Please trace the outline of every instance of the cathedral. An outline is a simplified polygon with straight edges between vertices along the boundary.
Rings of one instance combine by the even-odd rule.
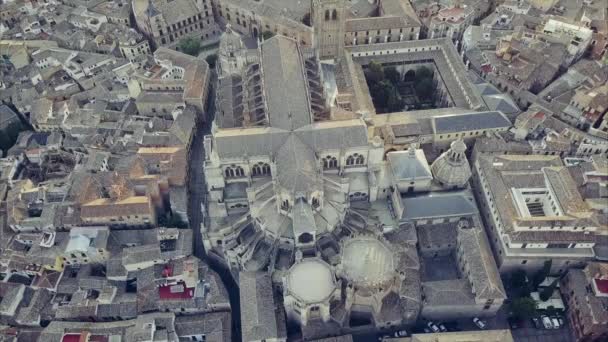
[[[329,94],[333,76],[319,60],[325,53],[334,54],[330,47],[336,45],[321,39],[319,49],[302,46],[294,39],[279,35],[261,42],[257,49],[247,50],[238,35],[229,28],[220,41],[217,66],[218,78],[216,113],[211,132],[204,140],[206,155],[204,171],[207,182],[207,220],[202,233],[207,254],[227,267],[236,280],[242,272],[262,272],[270,275],[274,288],[281,296],[288,320],[299,323],[305,336],[318,337],[318,331],[337,333],[353,321],[362,320],[378,328],[414,323],[424,308],[422,262],[418,247],[418,224],[446,223],[453,234],[475,221],[476,209],[467,185],[470,175],[464,142],[458,139],[430,165],[421,147],[412,144],[404,150],[388,149],[372,120],[334,105],[336,95]],[[461,280],[467,285],[469,302],[459,303],[466,308],[478,308],[480,299],[474,296],[477,280]],[[459,203],[444,217],[440,206],[446,202]],[[314,18],[326,18],[324,13],[313,13]],[[329,10],[327,16],[331,21],[335,13]],[[483,253],[489,253],[487,246],[482,245]],[[497,304],[503,299],[499,293]]]

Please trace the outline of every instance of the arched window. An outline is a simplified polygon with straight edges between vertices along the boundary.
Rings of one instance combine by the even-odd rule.
[[[310,243],[314,241],[314,238],[312,234],[306,232],[302,234],[298,237],[299,244],[300,243]]]
[[[332,20],[337,20],[337,11],[335,8],[332,13]]]
[[[244,177],[244,174],[245,176],[244,170],[241,166],[237,166],[235,169],[235,176],[238,177]]]
[[[262,170],[260,166],[260,164],[257,164],[253,166],[252,171],[252,176],[260,176],[262,174]]]
[[[325,12],[325,19],[326,21],[330,19],[330,12],[331,11],[327,10]]]
[[[356,155],[355,162],[356,165],[363,165],[364,163],[364,157],[362,155],[358,155],[354,154]]]
[[[322,159],[324,169],[334,169],[338,167],[338,162],[336,158],[332,156],[326,156],[326,157]]]
[[[227,167],[224,172],[225,172],[225,177],[227,178],[231,178],[235,176],[235,172],[234,171],[231,167]]]
[[[368,193],[356,192],[349,195],[350,202],[351,201],[362,201],[367,200],[368,195],[366,194]]]
[[[289,208],[289,200],[284,200],[281,205],[281,209],[287,211]]]
[[[346,161],[346,165],[349,166],[354,165],[354,163],[355,159],[353,155],[351,155],[347,157]]]
[[[363,155],[356,153],[353,154],[347,157],[346,161],[346,165],[350,166],[353,165],[364,165],[365,160]]]
[[[260,162],[256,164],[255,164],[252,169],[252,176],[266,176],[271,174],[271,169],[269,164],[267,163]]]

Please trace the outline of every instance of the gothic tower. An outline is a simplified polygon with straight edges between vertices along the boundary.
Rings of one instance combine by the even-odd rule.
[[[345,0],[312,0],[312,23],[314,31],[314,46],[320,59],[331,59],[339,57],[343,51],[344,43],[344,31],[346,15],[346,7]]]

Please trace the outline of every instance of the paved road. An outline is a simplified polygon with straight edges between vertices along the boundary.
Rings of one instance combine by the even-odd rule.
[[[229,272],[213,262],[209,259],[207,259],[202,239],[201,228],[204,218],[201,209],[201,205],[205,199],[206,185],[203,170],[203,166],[205,158],[205,152],[203,143],[205,135],[210,133],[211,122],[215,108],[215,92],[213,88],[210,91],[207,113],[211,113],[207,123],[200,123],[196,129],[193,139],[190,153],[189,166],[189,182],[188,186],[189,202],[188,214],[190,227],[193,229],[193,251],[195,256],[209,264],[211,268],[219,274],[229,294],[232,313],[232,340],[237,342],[241,340],[240,322],[240,304],[239,291],[237,285]],[[210,84],[215,84],[215,75],[213,75]]]

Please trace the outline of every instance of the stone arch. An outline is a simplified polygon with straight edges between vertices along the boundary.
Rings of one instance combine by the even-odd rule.
[[[414,82],[416,77],[416,73],[415,70],[411,69],[407,71],[404,76],[404,81],[407,82]]]

